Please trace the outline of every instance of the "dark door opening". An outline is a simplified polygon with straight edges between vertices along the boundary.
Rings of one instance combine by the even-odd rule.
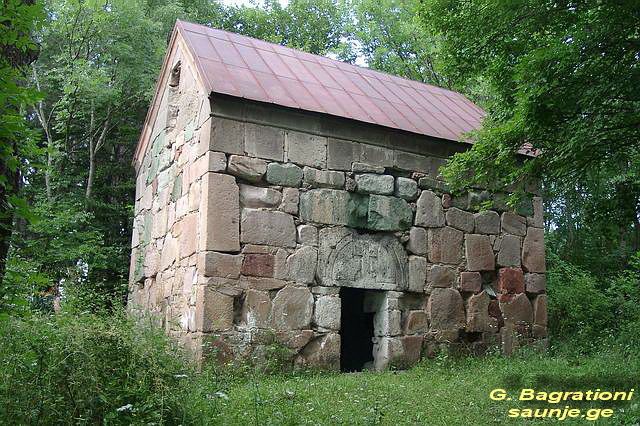
[[[364,301],[366,290],[354,288],[343,287],[340,291],[341,305],[341,370],[344,372],[361,371],[367,362],[373,361],[373,339],[374,332],[373,319],[374,313],[364,313]]]

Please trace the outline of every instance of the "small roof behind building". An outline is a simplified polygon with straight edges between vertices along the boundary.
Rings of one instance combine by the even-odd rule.
[[[323,113],[439,138],[455,141],[462,141],[464,133],[479,128],[485,112],[460,93],[315,55],[248,37],[183,21],[177,21],[176,30],[183,36],[195,59],[208,93],[217,93],[309,111]]]

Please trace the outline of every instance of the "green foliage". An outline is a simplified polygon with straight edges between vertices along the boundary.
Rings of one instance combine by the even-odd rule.
[[[181,403],[183,383],[196,373],[186,366],[177,349],[171,346],[162,331],[149,326],[137,326],[120,314],[106,316],[76,313],[52,316],[36,315],[30,318],[0,322],[0,419],[22,424],[57,424],[100,423],[121,424],[161,422],[179,424],[188,416]]]

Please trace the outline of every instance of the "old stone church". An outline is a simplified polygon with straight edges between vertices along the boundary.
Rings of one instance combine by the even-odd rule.
[[[177,21],[135,156],[137,176],[129,303],[131,312],[148,312],[200,360],[262,359],[271,345],[284,347],[295,365],[347,370],[408,366],[440,349],[480,353],[495,345],[509,354],[514,348],[546,337],[546,308],[542,200],[535,193],[515,211],[508,211],[502,194],[491,195],[482,189],[453,197],[437,172],[450,155],[470,148],[463,134],[479,127],[484,111],[458,93],[204,26]],[[491,210],[480,210],[481,203],[494,198]]]

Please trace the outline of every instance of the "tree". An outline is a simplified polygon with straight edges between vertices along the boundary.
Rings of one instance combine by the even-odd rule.
[[[0,2],[0,284],[4,277],[9,246],[15,214],[17,213],[24,217],[28,214],[23,200],[17,196],[20,184],[21,172],[27,165],[27,159],[32,159],[37,149],[25,119],[26,108],[35,103],[37,96],[35,92],[24,85],[25,68],[37,58],[38,48],[32,37],[42,15],[41,6],[30,0]],[[0,307],[12,302],[11,291],[4,286],[0,288]]]
[[[441,62],[445,73],[460,87],[479,81],[486,82],[490,95],[484,102],[488,115],[481,130],[474,136],[474,148],[455,157],[444,173],[457,189],[479,184],[495,188],[521,185],[530,178],[543,178],[556,213],[566,223],[593,232],[596,225],[600,228],[595,236],[581,233],[579,238],[604,238],[616,245],[625,245],[625,250],[638,250],[640,242],[640,70],[639,50],[640,10],[634,1],[608,2],[595,1],[566,2],[521,0],[513,2],[474,0],[463,2],[448,0],[430,0],[423,3],[422,14],[424,25],[438,41]],[[532,145],[540,155],[523,159],[515,155],[524,144]],[[577,223],[596,208],[599,222],[585,227],[586,222]],[[564,227],[564,238],[576,240]],[[610,243],[596,245],[610,247]]]

